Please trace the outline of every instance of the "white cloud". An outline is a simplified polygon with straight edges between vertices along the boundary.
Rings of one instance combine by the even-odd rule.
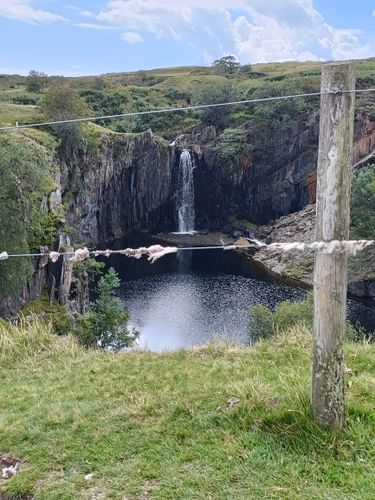
[[[134,44],[141,43],[143,40],[141,36],[138,32],[126,32],[121,35],[121,39],[125,42],[129,44]]]
[[[158,38],[171,38],[188,44],[193,40],[200,49],[202,63],[229,53],[236,54],[242,63],[268,62],[279,60],[342,59],[368,57],[375,54],[375,41],[364,43],[360,31],[337,29],[327,24],[322,16],[313,6],[312,0],[234,0],[185,0],[182,4],[174,0],[109,0],[105,8],[97,12],[86,11],[84,15],[111,26],[115,26],[127,31],[120,37],[128,43],[138,43],[142,33],[150,33]]]
[[[39,9],[32,6],[32,0],[0,0],[0,17],[4,17],[14,19],[33,24],[49,23],[66,20],[61,16],[49,11]]]
[[[93,23],[75,23],[74,26],[80,28],[86,29],[103,30],[115,30],[120,28],[101,24]]]

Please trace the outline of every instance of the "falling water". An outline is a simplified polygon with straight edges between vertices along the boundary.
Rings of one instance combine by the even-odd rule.
[[[179,167],[179,177],[177,198],[178,210],[178,232],[183,233],[194,232],[195,218],[194,195],[194,181],[193,176],[194,162],[192,154],[188,150],[184,149],[181,153]]]

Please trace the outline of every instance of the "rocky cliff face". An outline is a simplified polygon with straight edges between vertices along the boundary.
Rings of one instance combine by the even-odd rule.
[[[218,138],[212,132],[203,134],[206,142],[196,145],[194,136],[184,136],[185,146],[194,150],[196,154],[196,196],[198,223],[201,228],[221,228],[233,217],[246,219],[258,224],[264,224],[299,210],[316,201],[316,172],[318,159],[319,117],[317,113],[311,113],[288,125],[273,126],[271,131],[249,123],[243,127],[247,134],[247,141],[251,146],[252,152],[234,155],[223,159],[217,153],[215,147]],[[375,123],[370,121],[367,115],[358,114],[355,123],[355,144],[353,158],[353,165],[375,148]]]
[[[315,203],[316,172],[318,153],[319,116],[314,113],[292,124],[288,127],[281,127],[271,132],[266,131],[264,136],[252,136],[256,147],[246,203],[250,219],[257,223],[264,223],[301,209],[309,203]]]
[[[319,119],[317,114],[311,114],[292,124],[270,130],[261,129],[251,122],[242,128],[246,131],[247,141],[251,148],[246,152],[224,157],[218,154],[216,146],[218,139],[213,127],[209,127],[203,132],[181,136],[177,143],[194,151],[197,168],[195,173],[196,189],[196,202],[197,224],[199,228],[219,229],[234,219],[246,219],[256,223],[264,223],[303,208],[306,204],[315,202],[317,155],[318,157],[318,131]]]
[[[315,239],[316,209],[315,205],[308,205],[302,210],[280,218],[272,224],[258,228],[258,236],[268,242],[295,242],[312,243]],[[264,248],[252,256],[253,260],[261,263],[268,269],[283,277],[289,277],[308,284],[313,285],[314,251],[310,250],[303,252],[298,251],[284,252],[278,249]],[[355,296],[375,299],[375,247],[369,247],[363,251],[349,258],[348,275],[348,290]]]
[[[301,209],[305,206],[315,202],[319,119],[317,114],[313,113],[288,126],[260,131],[252,122],[244,126],[251,149],[241,153],[225,157],[219,155],[216,148],[218,138],[214,126],[198,127],[190,133],[180,136],[172,145],[148,131],[137,135],[126,135],[101,132],[99,144],[94,152],[82,152],[63,165],[61,184],[62,197],[66,207],[67,224],[74,228],[73,241],[81,243],[104,244],[137,231],[147,230],[151,232],[172,231],[177,227],[175,197],[180,153],[185,147],[193,152],[196,166],[194,173],[197,229],[221,228],[232,219],[244,218],[256,223],[265,223]],[[358,116],[356,120],[356,142],[373,134],[374,125],[366,116]]]
[[[174,221],[173,196],[175,149],[165,141],[153,135],[150,130],[142,134],[133,136],[116,134],[102,134],[99,146],[95,154],[81,154],[70,163],[64,165],[65,174],[63,196],[67,209],[67,223],[75,229],[72,240],[81,243],[104,244],[123,237],[133,232],[147,229],[154,232],[162,230],[171,230]]]
[[[151,131],[136,135],[126,135],[97,131],[92,146],[76,152],[68,161],[56,157],[56,162],[60,167],[55,179],[55,189],[43,203],[42,211],[53,212],[63,203],[65,210],[65,223],[57,242],[56,249],[67,251],[71,244],[99,246],[104,245],[137,231],[148,230],[152,232],[175,230],[176,216],[174,195],[176,180],[176,161],[178,163],[178,150],[167,142],[153,135]],[[62,303],[66,303],[74,280],[72,264],[65,257],[53,265],[42,259],[35,259],[33,263],[34,273],[32,277],[19,293],[2,301],[0,305],[0,315],[9,318],[13,317],[25,303],[39,296],[45,288]],[[82,304],[77,304],[77,309],[82,309]],[[69,236],[63,232],[69,229]],[[77,296],[86,294],[76,293]]]

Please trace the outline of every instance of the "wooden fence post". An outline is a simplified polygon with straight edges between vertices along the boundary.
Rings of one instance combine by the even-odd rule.
[[[350,215],[350,201],[355,95],[355,76],[353,63],[331,63],[322,65],[319,151],[317,181],[317,204],[316,237],[317,241],[345,240],[349,238]],[[339,252],[328,254],[318,249],[315,258],[314,285],[314,330],[312,384],[312,395],[311,400],[313,417],[319,425],[329,428],[342,428],[345,423],[344,396],[344,362],[343,351],[346,323],[347,271],[347,254]]]

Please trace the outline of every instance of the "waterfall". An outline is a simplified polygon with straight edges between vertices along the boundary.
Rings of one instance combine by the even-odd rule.
[[[178,215],[178,232],[183,233],[194,232],[195,218],[194,193],[194,181],[193,176],[194,162],[193,155],[185,148],[181,153],[180,157],[177,199]]]

